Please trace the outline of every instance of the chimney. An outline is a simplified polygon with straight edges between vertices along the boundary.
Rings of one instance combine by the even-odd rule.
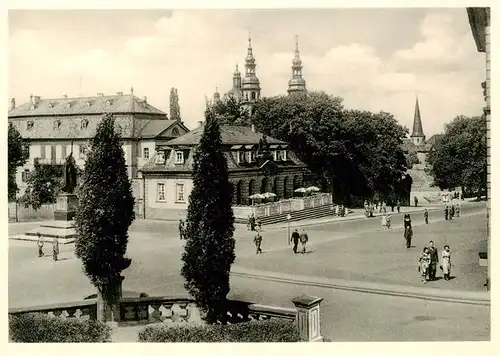
[[[102,93],[97,93],[97,96],[102,97],[105,95]]]
[[[39,103],[41,98],[40,96],[36,96],[30,95],[30,99],[33,106],[35,106]]]
[[[198,127],[202,127],[203,125],[203,121],[198,121]]]
[[[12,98],[11,101],[10,105],[10,109],[8,110],[12,110],[15,109],[16,105],[15,98]]]
[[[118,96],[122,96],[123,94],[123,92],[117,92],[117,94]]]
[[[251,129],[254,134],[255,132],[255,125],[253,124],[251,124]]]
[[[67,99],[69,97],[65,94],[63,95],[64,99]]]
[[[143,98],[143,102],[146,103],[147,103],[147,96],[144,96]]]

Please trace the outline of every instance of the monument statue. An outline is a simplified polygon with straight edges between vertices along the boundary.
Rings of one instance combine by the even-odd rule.
[[[69,156],[66,159],[66,161],[64,167],[64,185],[62,189],[62,191],[68,194],[73,194],[75,188],[77,183],[77,173],[75,160],[73,157],[73,153],[71,152]]]

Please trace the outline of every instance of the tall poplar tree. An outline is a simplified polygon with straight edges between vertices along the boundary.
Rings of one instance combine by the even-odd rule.
[[[179,102],[178,93],[176,88],[171,88],[170,95],[170,119],[173,120],[181,121],[180,109]]]
[[[112,115],[105,115],[98,126],[95,137],[91,140],[91,149],[88,155],[82,178],[82,185],[79,191],[79,203],[75,218],[75,224],[77,235],[75,246],[76,256],[82,260],[84,272],[98,291],[100,296],[104,302],[104,310],[100,312],[100,318],[109,319],[116,311],[117,302],[121,296],[122,271],[130,266],[131,260],[125,257],[128,241],[128,230],[135,217],[134,210],[134,199],[132,193],[131,183],[128,177],[125,159],[119,135],[116,131]]]
[[[206,313],[205,322],[214,323],[222,319],[225,311],[226,297],[230,290],[229,281],[230,269],[235,257],[234,251],[235,241],[233,237],[234,229],[234,217],[231,205],[232,201],[233,188],[228,179],[228,171],[227,162],[221,147],[222,143],[219,125],[212,109],[207,108],[205,115],[206,121],[201,139],[194,156],[193,189],[189,198],[186,233],[187,242],[182,256],[183,266],[181,272],[186,281],[185,287],[195,299],[200,309]]]

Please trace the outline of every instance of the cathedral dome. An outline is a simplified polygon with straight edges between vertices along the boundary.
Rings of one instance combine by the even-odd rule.
[[[302,78],[291,78],[288,83],[289,87],[299,86],[301,87],[305,87],[306,83],[304,79]]]
[[[251,76],[249,77],[245,77],[242,79],[242,83],[245,84],[254,84],[259,85],[260,83],[259,79],[255,76]]]

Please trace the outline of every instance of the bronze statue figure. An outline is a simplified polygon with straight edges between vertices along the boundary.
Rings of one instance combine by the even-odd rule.
[[[75,188],[77,183],[77,174],[76,165],[75,161],[73,157],[73,153],[71,152],[69,156],[66,159],[65,165],[64,168],[64,185],[62,189],[62,191],[69,194],[73,194]]]

